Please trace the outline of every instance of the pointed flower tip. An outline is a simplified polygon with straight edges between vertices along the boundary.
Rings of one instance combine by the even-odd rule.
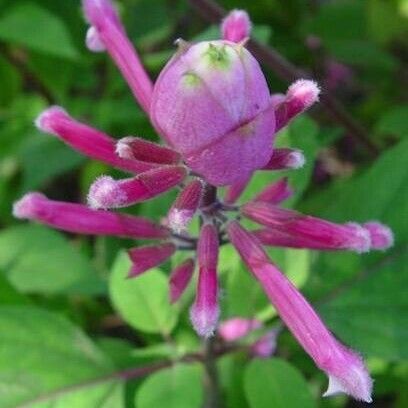
[[[369,232],[371,240],[371,248],[375,249],[384,250],[388,249],[394,245],[394,236],[392,230],[387,226],[376,221],[371,221],[364,224],[363,223],[363,227]]]
[[[352,357],[354,361],[349,361],[347,365],[340,371],[340,375],[329,374],[329,381],[328,388],[323,395],[325,397],[336,395],[343,393],[349,395],[357,400],[363,401],[367,403],[372,403],[372,396],[373,381],[368,372],[361,358],[353,352]]]
[[[290,100],[295,100],[304,107],[303,110],[308,108],[319,100],[320,89],[318,85],[315,81],[310,80],[300,79],[295,82],[288,88],[287,97]]]
[[[93,183],[89,191],[87,199],[89,207],[93,209],[106,209],[110,208],[119,207],[123,205],[127,201],[127,197],[124,191],[119,187],[118,182],[109,176],[101,176]]]
[[[244,40],[250,36],[252,25],[249,16],[247,12],[243,10],[236,10],[238,9],[232,11],[226,16],[221,25],[222,38],[232,42],[239,43]]]
[[[207,308],[196,306],[198,305],[194,303],[190,311],[190,318],[195,331],[202,337],[207,338],[213,336],[216,329],[219,317],[219,309],[217,305],[211,308]]]
[[[90,26],[87,31],[86,36],[85,43],[88,49],[93,52],[102,52],[106,50],[106,48],[99,34],[94,26]]]
[[[66,111],[62,107],[56,106],[51,106],[45,110],[41,113],[39,115],[35,120],[35,125],[37,129],[43,132],[51,134],[55,134],[54,126],[56,121],[62,117],[64,117],[68,115]]]
[[[30,219],[34,217],[36,212],[36,208],[37,208],[35,204],[37,199],[46,199],[45,195],[37,192],[32,192],[26,194],[19,200],[14,203],[12,212],[14,217],[20,219]]]

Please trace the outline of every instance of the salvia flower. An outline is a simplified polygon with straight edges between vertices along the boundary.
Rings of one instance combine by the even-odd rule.
[[[385,249],[393,244],[392,231],[374,220],[362,225],[354,223],[337,224],[278,206],[293,193],[285,178],[269,186],[251,201],[241,205],[235,204],[256,170],[298,169],[305,160],[300,150],[274,149],[273,143],[276,132],[286,126],[292,119],[318,101],[319,89],[314,81],[300,79],[290,86],[286,94],[271,94],[259,64],[245,47],[251,25],[246,12],[234,11],[222,22],[221,40],[195,43],[178,42],[179,48],[153,85],[110,0],[83,0],[84,11],[90,27],[85,39],[89,50],[109,53],[129,85],[132,92],[166,145],[153,144],[140,137],[127,136],[119,140],[74,119],[60,107],[50,107],[36,119],[38,129],[55,136],[78,152],[128,173],[125,178],[118,180],[103,175],[93,183],[88,194],[88,206],[51,200],[40,193],[29,193],[14,204],[14,216],[29,219],[72,233],[151,239],[156,242],[128,250],[132,265],[128,277],[136,277],[170,258],[178,250],[182,250],[187,258],[172,271],[170,278],[170,301],[175,302],[182,296],[193,275],[196,262],[198,267],[196,295],[190,314],[194,328],[201,336],[208,337],[216,330],[219,314],[219,291],[217,269],[219,245],[232,243],[279,313],[283,321],[309,355],[329,377],[329,388],[325,395],[344,392],[360,400],[370,401],[372,382],[361,357],[335,339],[312,308],[298,291],[265,255],[262,245],[329,250],[348,250],[363,252],[373,249]],[[114,212],[110,210],[148,200],[176,187],[182,190],[169,212],[165,225],[158,225],[146,219]],[[227,337],[238,336],[249,327],[236,322],[233,330],[224,326],[221,331]],[[246,231],[238,222],[243,216],[261,225],[261,229]],[[200,228],[198,236],[189,234],[188,223],[198,216]],[[220,185],[227,187],[224,200],[219,197],[217,189]],[[267,338],[260,348],[264,351]],[[273,349],[270,336],[269,350]]]

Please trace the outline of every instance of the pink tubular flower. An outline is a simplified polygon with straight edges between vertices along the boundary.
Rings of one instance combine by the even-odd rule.
[[[304,298],[282,273],[269,260],[260,243],[254,236],[244,229],[236,222],[231,222],[228,227],[228,233],[232,243],[240,254],[244,262],[262,286],[271,301],[278,311],[282,319],[299,342],[322,370],[326,372],[329,377],[329,387],[324,395],[331,395],[340,392],[344,392],[359,400],[371,402],[372,381],[360,356],[337,341]]]
[[[255,342],[251,346],[250,350],[251,354],[255,357],[262,358],[268,358],[273,355],[276,349],[277,343],[277,337],[280,330],[270,330]]]
[[[197,253],[199,269],[197,292],[195,301],[191,308],[190,314],[191,320],[195,329],[201,336],[206,337],[212,336],[217,324],[219,315],[218,298],[217,266],[218,260],[218,234],[214,226],[210,224],[205,224],[201,230],[197,248]]]
[[[254,319],[248,319],[242,318],[236,317],[238,318],[232,318],[223,322],[219,325],[218,332],[221,338],[226,341],[234,341],[239,339],[247,335],[254,330],[261,328],[263,323],[258,320]]]
[[[13,213],[18,218],[31,219],[61,230],[77,233],[151,239],[158,240],[151,245],[133,248],[128,251],[133,264],[128,277],[135,277],[167,260],[178,250],[195,251],[199,269],[195,300],[189,313],[196,332],[204,338],[212,335],[217,325],[219,313],[217,269],[219,245],[233,244],[276,308],[286,325],[320,368],[329,375],[329,388],[325,395],[342,392],[365,401],[371,401],[371,380],[360,357],[335,339],[300,293],[268,259],[261,245],[328,250],[347,249],[362,253],[371,249],[386,249],[393,244],[392,232],[388,227],[377,222],[336,224],[277,206],[293,193],[286,178],[268,186],[250,201],[241,205],[235,204],[254,173],[259,170],[299,169],[305,160],[298,150],[273,147],[275,134],[318,100],[320,89],[314,81],[300,79],[290,86],[286,95],[271,94],[259,64],[245,46],[251,25],[246,12],[234,11],[221,23],[222,40],[194,43],[179,42],[179,49],[163,69],[154,85],[145,70],[110,0],[83,0],[83,7],[90,26],[86,38],[87,48],[98,52],[106,50],[119,68],[137,100],[166,146],[130,136],[117,140],[72,118],[60,107],[50,107],[37,117],[36,124],[41,131],[55,135],[72,148],[93,159],[102,161],[131,175],[118,181],[109,176],[102,176],[93,183],[88,194],[88,206],[50,200],[39,193],[29,193],[15,203]],[[169,210],[167,226],[159,226],[145,219],[107,210],[127,206],[150,199],[176,187],[182,190]],[[194,270],[194,255],[189,254],[184,261],[173,270],[170,277],[170,302],[176,302],[187,287]],[[238,338],[253,326],[236,320],[221,327],[220,335],[227,339]],[[268,355],[275,348],[270,335],[252,349],[256,355]],[[251,232],[244,230],[237,222],[243,216],[261,225],[262,229]],[[188,225],[193,216],[199,218],[199,235],[189,234]],[[224,199],[220,198],[218,187],[226,187]]]

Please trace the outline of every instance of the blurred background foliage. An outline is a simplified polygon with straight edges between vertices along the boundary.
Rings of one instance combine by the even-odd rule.
[[[179,364],[127,381],[128,369],[169,361],[201,347],[188,321],[188,308],[193,296],[192,287],[177,306],[168,305],[166,276],[172,265],[165,265],[134,280],[124,280],[129,261],[119,249],[135,245],[130,241],[67,235],[41,226],[15,221],[11,215],[11,203],[27,191],[40,190],[55,199],[83,202],[90,183],[100,174],[113,172],[103,164],[86,160],[52,137],[38,133],[32,119],[49,104],[60,104],[75,116],[117,137],[135,135],[153,139],[157,137],[106,54],[90,54],[84,47],[85,24],[78,0],[0,0],[0,389],[0,407],[126,407],[149,408],[163,407],[192,408],[203,406],[203,368],[197,363]],[[301,118],[280,135],[276,143],[303,149],[308,161],[305,169],[287,174],[298,192],[288,205],[312,214],[341,222],[377,219],[392,226],[396,237],[395,246],[387,252],[363,255],[272,249],[271,256],[312,301],[338,337],[364,354],[375,380],[374,407],[408,408],[408,272],[407,268],[408,208],[408,69],[408,0],[220,0],[224,8],[247,8],[253,20],[255,38],[274,47],[290,61],[313,72],[315,78],[341,100],[356,121],[362,123],[379,154],[371,154],[317,107],[313,115]],[[277,356],[266,360],[252,360],[239,351],[218,359],[219,380],[225,406],[233,408],[350,407],[359,405],[343,397],[321,399],[326,380],[287,332],[279,337]],[[151,75],[155,78],[174,50],[173,39],[217,38],[217,28],[210,26],[183,0],[123,0],[116,2],[131,38],[137,46]],[[255,316],[274,326],[277,316],[263,294],[229,247],[224,247],[221,254],[222,319],[234,316]],[[165,215],[175,193],[132,208],[132,212],[158,220]],[[244,195],[249,198],[266,183],[283,174],[256,176]],[[288,84],[279,81],[271,70],[264,66],[272,92],[283,92]]]

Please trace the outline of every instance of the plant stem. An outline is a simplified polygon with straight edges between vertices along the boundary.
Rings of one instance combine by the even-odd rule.
[[[204,408],[220,408],[220,393],[218,377],[218,373],[216,363],[217,363],[216,358],[217,355],[215,351],[215,337],[210,337],[204,341],[204,356],[203,360],[205,371],[205,399]]]
[[[321,96],[322,105],[333,120],[339,123],[348,133],[353,139],[366,149],[373,158],[378,155],[379,151],[378,147],[371,141],[368,134],[362,125],[359,124],[347,111],[342,103],[332,94],[326,90]],[[254,55],[259,60],[274,71],[274,72],[280,79],[291,82],[297,79],[306,78],[310,78],[310,74],[302,69],[297,67],[287,60],[273,48],[260,43],[252,38],[248,43],[248,48]],[[191,4],[204,18],[213,23],[218,23],[226,13],[225,10],[212,0],[188,0]]]

